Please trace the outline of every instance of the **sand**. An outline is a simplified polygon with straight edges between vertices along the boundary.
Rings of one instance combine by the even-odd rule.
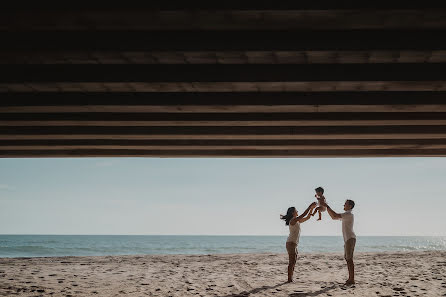
[[[289,284],[283,283],[286,279],[287,254],[199,255],[123,256],[25,258],[0,258],[0,296],[218,296],[222,297],[249,296],[285,296],[289,297],[308,296],[446,296],[446,252],[432,252],[386,253],[356,253],[355,257],[357,285],[350,287],[342,286],[347,277],[347,269],[341,254],[300,254],[296,268],[295,283]]]

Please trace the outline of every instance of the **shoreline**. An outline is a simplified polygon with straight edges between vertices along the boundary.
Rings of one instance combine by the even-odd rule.
[[[0,296],[160,296],[164,297],[197,296],[238,297],[279,296],[294,297],[303,296],[446,296],[446,251],[424,251],[400,252],[361,252],[355,253],[356,276],[357,284],[352,287],[342,286],[347,276],[347,269],[342,253],[301,253],[298,258],[294,283],[285,285],[288,256],[284,253],[256,253],[189,255],[191,254],[173,255],[75,256],[49,257],[0,258]]]
[[[232,256],[255,255],[275,255],[279,256],[282,255],[287,256],[286,252],[281,253],[269,252],[260,252],[256,253],[250,252],[245,253],[222,253],[182,254],[128,254],[106,255],[84,255],[76,256],[72,255],[60,256],[36,256],[4,257],[0,256],[0,261],[3,259],[43,259],[72,258],[90,258],[113,257],[151,257],[174,256]],[[446,255],[446,250],[416,250],[412,251],[386,251],[372,252],[368,251],[364,252],[359,252],[355,251],[354,255],[357,256],[365,255],[382,254],[388,255],[389,254],[406,254],[421,253],[419,254],[428,253],[445,253]],[[303,252],[299,251],[299,256],[306,255],[312,256],[323,255],[339,255],[343,256],[343,251],[323,252]]]

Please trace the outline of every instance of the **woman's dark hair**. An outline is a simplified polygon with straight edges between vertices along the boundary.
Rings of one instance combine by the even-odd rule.
[[[293,217],[293,215],[296,209],[294,208],[296,207],[289,207],[287,211],[287,213],[284,217],[282,214],[280,218],[283,220],[285,220],[285,224],[288,225],[289,225],[290,221]]]

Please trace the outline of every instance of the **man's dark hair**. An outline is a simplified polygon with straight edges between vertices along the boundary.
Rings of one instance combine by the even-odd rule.
[[[355,202],[352,200],[348,200],[350,199],[346,200],[346,201],[351,207],[351,209],[353,209],[355,205]]]
[[[323,194],[324,193],[324,189],[321,187],[319,187],[314,190],[317,192],[321,192]]]

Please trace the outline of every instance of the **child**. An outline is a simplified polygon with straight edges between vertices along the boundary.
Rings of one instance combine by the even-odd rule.
[[[321,187],[319,187],[315,189],[316,194],[315,196],[318,201],[318,206],[311,215],[314,216],[318,211],[319,215],[318,221],[321,220],[321,212],[327,211],[325,206],[321,206],[321,202],[326,202],[325,199],[324,195],[323,197],[324,189]]]

